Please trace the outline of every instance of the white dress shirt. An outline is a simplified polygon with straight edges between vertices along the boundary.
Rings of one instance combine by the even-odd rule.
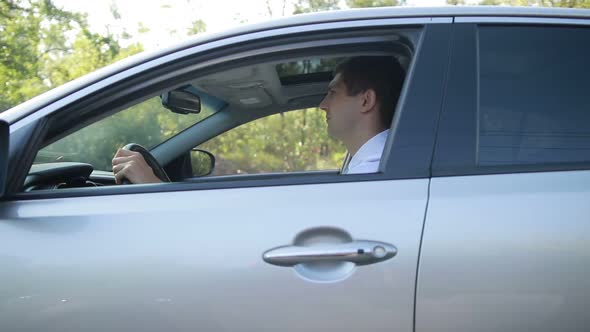
[[[374,173],[378,171],[382,153],[390,130],[388,129],[378,134],[363,144],[351,159],[347,166],[342,172],[342,174],[351,174]]]

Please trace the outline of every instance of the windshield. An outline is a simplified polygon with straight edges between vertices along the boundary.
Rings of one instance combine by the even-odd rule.
[[[171,112],[163,106],[159,96],[151,98],[81,129],[47,146],[38,152],[34,164],[57,162],[82,162],[92,164],[95,170],[112,171],[111,160],[118,149],[129,143],[138,143],[149,150],[191,126],[201,121],[225,107],[226,102],[200,92],[202,106],[199,114],[180,114]]]

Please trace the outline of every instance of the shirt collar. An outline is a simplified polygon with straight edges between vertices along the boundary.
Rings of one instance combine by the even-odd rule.
[[[388,129],[376,135],[363,144],[359,150],[355,154],[351,159],[347,168],[349,169],[358,165],[364,162],[371,161],[375,161],[380,159],[389,133],[389,129]]]

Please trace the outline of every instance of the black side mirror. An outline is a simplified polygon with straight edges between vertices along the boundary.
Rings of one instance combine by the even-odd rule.
[[[196,114],[200,113],[201,109],[201,100],[200,96],[193,92],[187,89],[188,87],[184,87],[166,92],[160,96],[162,105],[166,108],[173,112],[181,114]]]
[[[9,126],[5,121],[0,121],[0,197],[3,197],[5,193],[8,165],[9,155],[9,137],[10,135]]]
[[[207,151],[195,148],[191,150],[191,164],[194,177],[202,176],[206,176],[212,174],[215,166],[215,158],[213,154]]]

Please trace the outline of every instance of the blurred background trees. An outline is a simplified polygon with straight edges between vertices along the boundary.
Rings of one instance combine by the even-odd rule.
[[[74,13],[58,8],[49,0],[31,0],[27,1],[9,0],[0,0],[0,88],[0,112],[50,89],[123,58],[143,50],[141,45],[134,44],[124,48],[120,46],[116,36],[94,33],[89,29],[85,14]]]

